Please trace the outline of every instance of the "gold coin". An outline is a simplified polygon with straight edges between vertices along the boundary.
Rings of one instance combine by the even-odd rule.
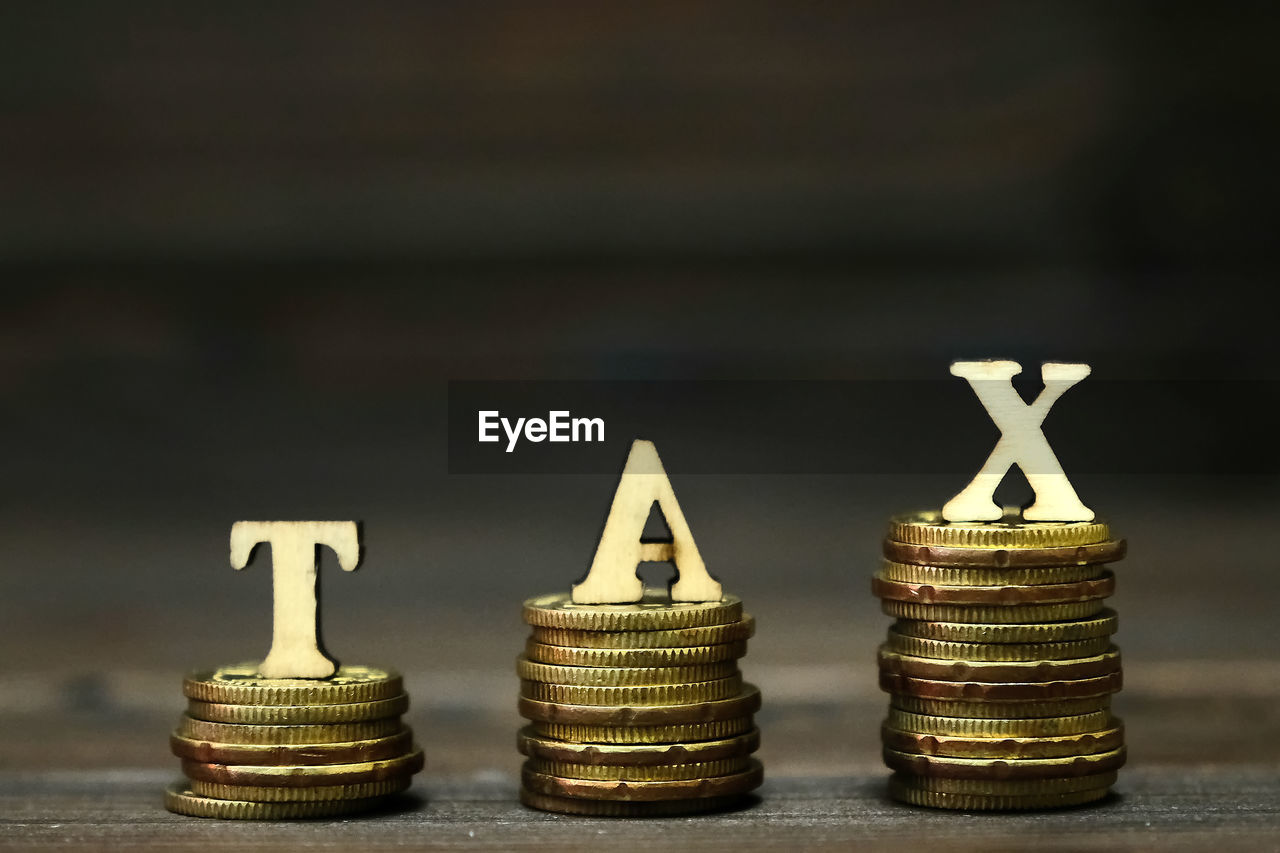
[[[269,679],[258,676],[258,664],[248,663],[192,673],[183,681],[183,695],[189,698],[209,703],[284,706],[358,703],[392,698],[404,692],[401,676],[393,671],[369,667],[342,665],[334,676],[324,679]]]
[[[744,756],[690,764],[646,765],[620,765],[578,764],[532,759],[528,760],[525,765],[530,772],[573,779],[624,782],[647,782],[696,780],[724,776],[747,771],[750,758]]]
[[[906,583],[889,580],[880,575],[872,577],[872,593],[883,599],[932,605],[989,606],[1001,607],[1054,604],[1097,600],[1114,594],[1115,580],[1113,572],[1103,571],[1099,578],[1071,583],[1003,586],[956,586]]]
[[[953,794],[919,790],[890,779],[890,795],[895,799],[912,805],[935,808],[969,811],[1003,811],[1060,808],[1082,805],[1102,799],[1110,792],[1108,787],[1065,793],[1026,795],[997,795]]]
[[[1082,641],[1052,643],[960,643],[912,637],[891,629],[888,634],[888,647],[897,653],[924,658],[978,662],[1035,661],[1058,660],[1090,657],[1102,654],[1111,647],[1111,638],[1106,636]]]
[[[619,706],[626,705],[673,706],[724,699],[738,695],[743,687],[741,674],[715,680],[682,684],[667,684],[632,686],[600,686],[568,685],[522,680],[521,695],[537,701],[566,704]]]
[[[536,700],[523,696],[517,701],[521,716],[534,721],[569,724],[582,724],[600,726],[663,726],[675,724],[701,723],[749,716],[761,708],[761,696],[758,687],[745,683],[739,693],[723,699],[707,701],[695,699],[689,703],[657,706],[646,703],[636,703],[620,705],[590,705]]]
[[[359,722],[396,717],[408,710],[409,702],[406,693],[393,698],[353,704],[281,706],[222,704],[188,700],[187,714],[195,719],[212,722],[259,725],[304,725]]]
[[[879,682],[882,690],[892,693],[937,699],[947,699],[972,702],[995,702],[1010,703],[1082,698],[1118,692],[1122,686],[1121,672],[1117,671],[1098,677],[1040,682],[1001,682],[947,681],[917,678],[881,671]]]
[[[1092,754],[1117,749],[1123,744],[1124,736],[1123,725],[1119,725],[1102,731],[1058,736],[977,738],[916,733],[901,731],[885,725],[881,731],[883,745],[899,751],[934,756],[966,758],[996,758],[1015,759],[1048,758]]]
[[[1110,709],[1111,694],[1073,699],[1058,699],[1046,701],[992,702],[974,702],[917,697],[901,694],[891,694],[891,707],[913,713],[953,718],[1010,719],[1038,719],[1087,714]]]
[[[588,744],[617,745],[661,745],[720,740],[753,731],[754,724],[751,716],[709,722],[646,726],[610,726],[540,722],[530,722],[530,730],[541,737]]]
[[[963,586],[969,585],[988,586],[1054,584],[1083,581],[1098,577],[1104,570],[1103,565],[1064,566],[1018,569],[953,568],[917,565],[884,560],[881,569],[882,576],[890,580],[911,583]]]
[[[954,794],[969,794],[1007,796],[1018,796],[1068,793],[1110,787],[1118,779],[1116,770],[1103,773],[1076,777],[1008,780],[963,779],[896,774],[892,777],[901,784],[918,790]]]
[[[673,816],[709,812],[728,808],[740,804],[744,798],[736,795],[692,799],[649,802],[626,802],[570,798],[544,795],[521,788],[519,795],[522,805],[539,810],[581,816],[631,818]]]
[[[530,642],[549,645],[582,648],[627,649],[663,649],[688,646],[711,646],[747,640],[755,634],[755,618],[745,612],[740,620],[721,625],[664,630],[626,631],[575,630],[535,626],[531,628]]]
[[[277,803],[288,802],[315,802],[365,799],[390,795],[407,789],[412,781],[409,775],[377,781],[345,785],[301,787],[231,785],[190,780],[188,784],[192,793],[198,796],[222,800],[234,800]]]
[[[1058,622],[1091,618],[1106,609],[1103,598],[1088,601],[1037,605],[977,606],[924,604],[891,600],[881,600],[881,612],[899,619],[926,621],[1009,624],[1014,623]]]
[[[315,802],[270,803],[214,799],[196,795],[183,782],[166,789],[164,804],[169,811],[187,816],[223,819],[270,820],[327,817],[367,812],[383,807],[389,801],[390,797],[374,797],[366,799],[320,801]]]
[[[627,765],[662,765],[695,764],[724,759],[744,757],[756,751],[759,745],[759,731],[753,728],[749,733],[742,736],[696,742],[660,743],[646,745],[614,746],[549,739],[541,736],[528,726],[518,734],[518,750],[528,757],[545,761],[576,764]],[[572,775],[549,771],[555,775]]]
[[[1085,714],[1055,717],[1003,719],[952,717],[943,717],[925,714],[917,714],[890,707],[886,723],[894,729],[921,734],[986,738],[1059,736],[1101,731],[1110,727],[1112,718],[1109,711],[1098,711]]]
[[[736,660],[676,667],[590,667],[554,665],[532,662],[522,656],[517,659],[517,674],[523,680],[565,685],[603,686],[680,685],[728,678],[739,672]]]
[[[531,640],[526,643],[525,657],[539,663],[583,667],[679,667],[735,660],[745,655],[747,649],[745,641],[706,646],[687,646],[668,648],[648,649],[573,647],[536,643]]]
[[[989,780],[1047,778],[1090,775],[1118,769],[1124,764],[1126,754],[1124,746],[1108,752],[1064,757],[1028,759],[982,759],[929,756],[904,752],[886,747],[883,751],[884,763],[892,769],[906,774]]]
[[[904,655],[882,646],[878,653],[878,663],[881,671],[918,678],[952,681],[1003,682],[1038,682],[1090,678],[1109,674],[1121,669],[1120,651],[1114,645],[1102,654],[1084,658],[1056,660],[994,662],[938,659]]]
[[[262,765],[226,765],[183,760],[181,764],[183,772],[189,779],[230,785],[307,787],[343,785],[380,781],[390,778],[410,775],[421,770],[424,764],[423,752],[415,748],[413,752],[391,759],[335,765],[278,766]]]
[[[399,718],[394,717],[355,723],[319,725],[246,725],[210,722],[196,719],[184,714],[176,731],[180,737],[232,745],[264,745],[273,747],[293,745],[315,745],[370,740],[394,735],[404,727]]]
[[[647,589],[641,601],[627,604],[574,604],[569,593],[550,594],[529,599],[524,604],[524,619],[529,625],[576,630],[626,632],[634,631],[664,630],[721,625],[738,621],[742,615],[742,601],[736,596],[727,594],[718,602],[672,602],[665,590]]]
[[[304,745],[255,745],[228,744],[188,738],[175,733],[170,738],[171,750],[175,756],[200,762],[217,764],[304,765],[341,764],[387,759],[405,754],[412,744],[412,734],[407,728],[389,737],[343,743]]]
[[[747,770],[735,774],[690,780],[635,782],[577,779],[539,773],[530,769],[527,762],[522,771],[522,785],[532,792],[561,797],[577,797],[582,799],[639,802],[714,797],[745,793],[759,786],[763,780],[763,767],[758,761],[751,759]]]
[[[886,538],[881,544],[884,558],[897,562],[954,568],[1028,568],[1109,563],[1124,558],[1127,546],[1125,540],[1112,540],[1095,544],[1066,547],[1020,548],[1004,548],[992,549],[910,544]]]
[[[1004,507],[1004,515],[1000,520],[981,522],[947,522],[938,511],[923,511],[896,515],[890,519],[887,537],[903,543],[988,549],[997,548],[1038,548],[1089,545],[1107,541],[1111,537],[1108,524],[1099,520],[1088,522],[1048,522],[1026,521],[1019,507]]]
[[[1105,608],[1095,616],[1071,621],[1043,623],[978,624],[963,622],[905,619],[894,624],[893,630],[902,635],[942,641],[1002,644],[1069,642],[1107,637],[1117,631],[1118,623],[1115,611]]]

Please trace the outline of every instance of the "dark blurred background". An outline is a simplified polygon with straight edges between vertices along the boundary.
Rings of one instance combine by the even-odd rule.
[[[1251,454],[1273,439],[1275,122],[1274,5],[1258,4],[1036,2],[818,3],[62,3],[5,2],[0,14],[0,435],[4,436],[0,692],[0,767],[170,766],[164,736],[179,711],[182,670],[264,655],[270,632],[270,572],[264,558],[240,575],[227,566],[228,528],[238,518],[363,518],[368,559],[351,577],[324,558],[326,638],[339,657],[405,669],[426,745],[436,774],[513,773],[519,600],[572,582],[587,566],[618,469],[591,476],[448,475],[446,382],[487,379],[940,379],[953,357],[1083,360],[1103,379],[1218,382],[1213,408],[1188,402],[1158,422],[1108,408],[1095,416],[1124,434],[1147,429],[1163,443],[1194,423],[1196,451],[1155,473],[1073,476],[1080,494],[1131,539],[1119,595],[1134,761],[1197,760],[1210,752],[1276,750],[1280,738],[1230,741],[1228,719],[1196,740],[1170,734],[1216,712],[1277,732],[1280,689],[1272,520],[1280,505],[1274,467],[1248,474]],[[867,588],[888,514],[946,501],[964,477],[842,473],[838,475],[691,475],[674,482],[707,563],[760,619],[746,670],[788,722],[765,761],[781,775],[875,769],[880,708],[871,661],[886,624]],[[888,411],[849,442],[914,432],[923,444],[958,419],[971,428],[985,417],[973,398],[956,409]],[[674,419],[657,444],[674,466],[712,437]]]

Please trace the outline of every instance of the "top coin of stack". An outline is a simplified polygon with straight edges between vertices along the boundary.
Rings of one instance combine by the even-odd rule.
[[[374,809],[410,785],[412,775],[423,767],[423,756],[400,717],[409,707],[400,676],[392,671],[360,666],[342,666],[335,676],[325,680],[260,678],[254,663],[189,674],[182,685],[189,707],[169,741],[189,781],[166,790],[165,807],[178,813],[202,817],[268,819],[334,816]]]
[[[969,810],[1039,808],[1080,804],[1105,797],[1125,757],[1122,724],[1110,714],[1110,696],[1121,687],[1120,654],[1109,638],[1116,628],[1116,615],[1103,604],[1114,588],[1114,577],[1105,564],[1124,557],[1125,541],[1113,539],[1104,522],[1025,522],[1013,508],[996,522],[946,522],[934,511],[892,518],[883,546],[885,562],[871,584],[885,613],[897,619],[879,653],[880,684],[891,696],[891,709],[882,729],[885,763],[895,771],[889,787],[894,798],[918,805]]]
[[[743,681],[737,664],[755,627],[738,598],[729,594],[714,602],[672,603],[665,592],[646,591],[642,600],[632,604],[574,604],[567,593],[537,597],[524,602],[523,616],[533,630],[516,665],[521,679],[520,713],[532,723],[519,733],[518,746],[527,757],[522,774],[521,802],[542,810],[598,816],[639,816],[688,813],[730,807],[762,782],[762,766],[751,757],[760,740],[751,715],[761,706],[759,690]]]

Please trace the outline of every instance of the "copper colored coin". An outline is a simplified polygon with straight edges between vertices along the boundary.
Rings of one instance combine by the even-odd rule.
[[[729,775],[691,780],[651,782],[635,782],[575,779],[532,772],[527,766],[522,771],[522,785],[530,791],[551,796],[629,802],[649,802],[725,796],[745,793],[759,786],[763,780],[763,769],[761,764],[753,759],[748,770]]]
[[[525,806],[543,811],[582,816],[620,818],[666,817],[701,813],[725,809],[740,804],[743,800],[742,795],[648,802],[627,802],[573,798],[543,795],[521,788],[519,793],[520,801]]]
[[[416,749],[412,753],[385,760],[333,765],[281,766],[255,765],[230,765],[182,760],[182,772],[190,779],[230,785],[307,787],[316,786],[334,786],[379,781],[390,778],[406,776],[418,772],[424,765],[424,753]]]
[[[880,687],[887,692],[934,699],[949,699],[973,702],[1043,702],[1049,700],[1081,698],[1108,694],[1120,691],[1122,684],[1121,671],[1116,671],[1100,677],[1027,683],[993,683],[966,681],[945,681],[915,678],[890,672],[880,672]]]
[[[520,697],[518,706],[520,714],[527,719],[543,722],[611,726],[645,726],[708,722],[749,716],[759,710],[761,703],[760,690],[752,684],[744,684],[740,694],[726,699],[667,706],[639,705],[612,706],[604,705],[580,705],[541,701]]]
[[[1106,571],[1099,578],[1068,583],[1027,585],[985,586],[957,586],[911,583],[889,580],[878,574],[872,578],[872,592],[879,598],[925,604],[979,605],[1008,605],[1064,603],[1104,598],[1114,594],[1115,580],[1113,573]]]
[[[914,678],[950,681],[1001,682],[1041,682],[1091,678],[1106,675],[1121,668],[1120,650],[1113,646],[1103,654],[1084,658],[1060,660],[999,662],[952,660],[919,657],[897,653],[882,645],[878,654],[878,661],[881,672],[904,675]]]
[[[521,753],[531,758],[576,764],[625,765],[664,765],[700,763],[746,756],[756,751],[760,741],[759,731],[754,729],[746,735],[718,740],[689,743],[631,745],[609,745],[566,742],[540,737],[527,728],[518,733],[518,748]]]
[[[991,758],[1018,759],[1059,757],[1092,754],[1116,749],[1124,744],[1124,732],[1122,724],[1112,728],[1096,732],[1057,736],[986,738],[945,736],[906,732],[883,725],[881,731],[883,746],[907,753],[965,758]]]
[[[406,727],[397,734],[386,737],[352,742],[309,745],[287,745],[283,746],[228,744],[184,737],[176,733],[170,736],[171,752],[178,757],[204,763],[235,765],[313,765],[346,764],[394,758],[408,752],[412,742],[412,733]]]
[[[1126,540],[1115,540],[1089,545],[1037,548],[1006,548],[988,549],[911,544],[885,539],[882,544],[883,555],[888,559],[897,562],[951,568],[1023,568],[1093,564],[1113,562],[1124,557],[1126,550]]]
[[[939,757],[907,753],[885,747],[883,757],[885,764],[893,770],[918,776],[996,780],[1047,778],[1094,775],[1117,769],[1125,763],[1126,751],[1124,746],[1108,752],[1057,758],[1029,759],[982,759]]]

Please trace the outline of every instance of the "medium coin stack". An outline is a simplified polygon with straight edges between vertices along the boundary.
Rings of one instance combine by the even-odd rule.
[[[1078,805],[1105,797],[1125,759],[1122,723],[1110,713],[1110,696],[1121,688],[1121,654],[1111,643],[1117,615],[1103,605],[1115,586],[1106,564],[1124,557],[1125,541],[1111,539],[1108,525],[1102,522],[1060,523],[1024,522],[1016,509],[999,521],[947,523],[934,511],[892,518],[883,548],[886,560],[871,584],[886,614],[898,618],[879,652],[880,686],[891,695],[891,706],[882,730],[885,763],[891,768],[890,793],[896,799],[920,806],[969,810],[1011,810]]]
[[[189,708],[170,738],[171,751],[180,758],[187,781],[167,789],[164,803],[171,812],[200,817],[247,819],[283,819],[345,815],[377,808],[410,785],[412,775],[424,767],[423,755],[400,718],[410,704],[398,673],[369,667],[343,666],[328,679],[260,679],[254,663],[192,673],[183,682]]]
[[[570,814],[619,817],[685,814],[733,807],[762,782],[763,768],[752,756],[760,741],[752,718],[762,702],[758,689],[744,682],[737,666],[755,626],[738,597],[727,595],[715,603],[671,603],[664,592],[647,592],[641,603],[616,605],[578,605],[566,594],[545,595],[524,602],[523,616],[533,631],[516,665],[521,679],[520,713],[532,722],[518,734],[518,747],[527,758],[522,771],[521,802],[536,809]]]

